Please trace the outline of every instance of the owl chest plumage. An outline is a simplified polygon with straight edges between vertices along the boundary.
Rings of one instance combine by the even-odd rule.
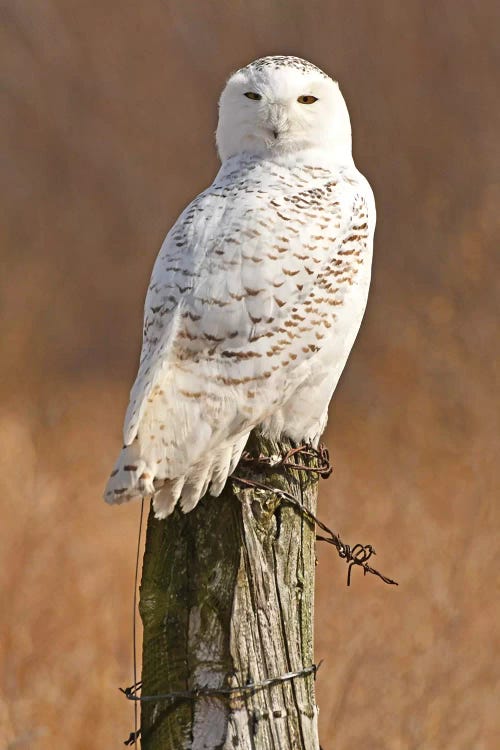
[[[280,168],[275,165],[250,163],[222,176],[209,190],[199,196],[179,219],[155,268],[149,302],[153,314],[148,335],[154,337],[156,324],[175,306],[176,334],[170,356],[180,364],[196,364],[199,373],[208,362],[217,369],[230,372],[252,359],[256,378],[283,366],[291,368],[321,349],[350,293],[363,277],[363,265],[369,266],[367,243],[369,231],[365,198],[341,174],[335,175],[321,167]]]
[[[156,262],[146,300],[143,344],[139,374],[132,390],[123,433],[126,445],[134,438],[141,420],[149,422],[175,402],[181,409],[183,399],[195,401],[209,422],[219,424],[222,411],[235,430],[246,422],[256,424],[310,377],[322,380],[332,361],[337,380],[358,329],[366,302],[370,275],[373,222],[369,215],[371,190],[357,170],[335,172],[319,166],[284,167],[250,158],[227,161],[212,186],[189,205],[168,234]]]

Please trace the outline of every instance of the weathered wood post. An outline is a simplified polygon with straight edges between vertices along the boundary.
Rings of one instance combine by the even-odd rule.
[[[319,750],[313,668],[300,676],[287,678],[259,687],[259,683],[313,666],[313,607],[315,564],[315,530],[312,523],[293,506],[282,502],[276,494],[230,480],[220,498],[205,497],[195,510],[184,516],[179,510],[163,522],[149,516],[140,595],[140,611],[144,627],[142,697],[181,693],[175,697],[145,700],[141,704],[141,742],[143,750]],[[239,466],[235,474],[288,492],[314,514],[316,508],[318,475],[286,467]],[[253,434],[247,447],[253,455],[282,456],[291,448],[290,443],[275,443]],[[231,688],[252,682],[256,689],[224,694],[191,694],[197,688]],[[314,466],[314,459],[301,456],[300,463]]]

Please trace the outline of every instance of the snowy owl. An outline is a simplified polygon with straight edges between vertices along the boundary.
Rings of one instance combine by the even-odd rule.
[[[221,95],[216,140],[222,166],[211,186],[190,202],[168,233],[156,261],[146,298],[142,353],[124,424],[124,445],[104,493],[109,504],[151,495],[156,517],[168,517],[178,502],[185,513],[193,509],[205,492],[218,497],[237,464],[252,428],[259,427],[264,434],[317,443],[326,425],[328,406],[361,324],[369,289],[376,206],[370,186],[353,164],[349,113],[337,83],[313,64],[292,56],[271,56],[253,62],[231,75]]]

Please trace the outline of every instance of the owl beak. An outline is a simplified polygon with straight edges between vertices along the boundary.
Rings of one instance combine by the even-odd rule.
[[[278,105],[274,104],[271,108],[269,115],[269,125],[274,139],[277,140],[280,135],[288,129],[288,121],[286,107],[282,105]]]

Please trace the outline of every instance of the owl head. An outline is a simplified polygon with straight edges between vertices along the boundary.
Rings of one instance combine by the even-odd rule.
[[[229,79],[222,93],[219,104],[219,118],[216,136],[218,151],[222,161],[238,154],[248,153],[272,157],[298,158],[318,150],[324,157],[342,163],[351,160],[351,127],[347,108],[337,83],[314,65],[297,57],[286,56],[260,58],[234,73]]]

